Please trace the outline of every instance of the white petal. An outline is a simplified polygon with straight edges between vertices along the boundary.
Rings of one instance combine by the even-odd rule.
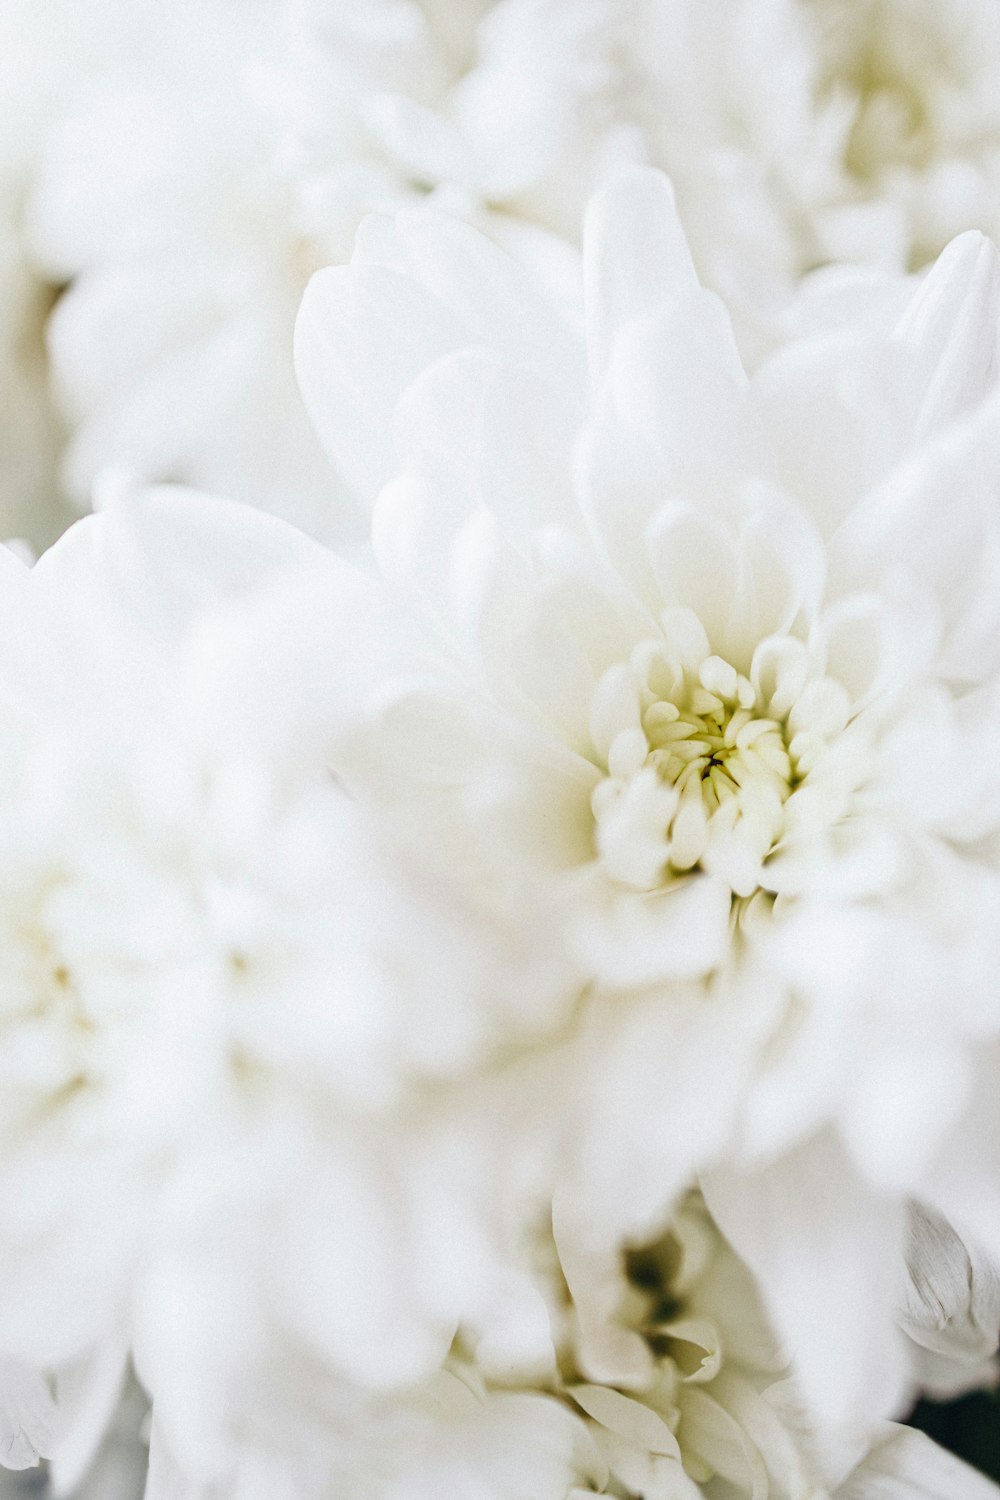
[[[47,1384],[43,1377],[19,1361],[3,1358],[0,1362],[0,1465],[7,1469],[20,1470],[32,1467],[50,1454],[57,1427],[56,1409]]]
[[[61,1372],[57,1384],[61,1421],[59,1439],[52,1456],[53,1482],[58,1492],[69,1494],[77,1488],[93,1460],[107,1429],[112,1414],[123,1389],[127,1368],[127,1349],[122,1341],[110,1338],[92,1356]]]
[[[805,1400],[816,1413],[833,1422],[860,1421],[895,1411],[904,1391],[902,1349],[893,1321],[901,1293],[901,1214],[891,1200],[882,1199],[859,1180],[836,1137],[825,1133],[759,1171],[720,1169],[704,1178],[705,1197],[721,1228],[758,1278],[767,1305],[792,1361]]]
[[[985,1382],[1000,1341],[1000,1264],[965,1241],[941,1216],[915,1205],[910,1212],[907,1263],[910,1277],[902,1326],[920,1347],[937,1356],[932,1365],[933,1393],[941,1399]]]
[[[171,1457],[160,1426],[154,1416],[150,1438],[149,1465],[143,1500],[210,1500],[208,1488],[185,1475]]]
[[[303,297],[295,329],[295,365],[302,396],[316,430],[333,463],[362,498],[371,501],[396,468],[391,433],[396,402],[411,383],[435,358],[468,342],[465,326],[454,312],[412,278],[381,266],[360,264],[323,270],[312,278]]]
[[[710,294],[699,291],[667,302],[623,327],[617,339],[610,369],[610,380],[617,411],[630,428],[644,437],[654,453],[661,454],[675,476],[677,489],[714,498],[717,505],[727,494],[726,478],[743,466],[752,447],[744,375],[728,316],[720,302]]]
[[[109,599],[152,635],[180,636],[204,605],[239,596],[276,579],[284,569],[319,563],[330,556],[325,549],[288,524],[246,507],[177,486],[122,491],[105,512],[80,522],[43,555],[32,572],[38,586],[58,598],[62,593],[70,597],[92,573]]]
[[[643,897],[610,895],[602,910],[587,914],[577,937],[581,951],[610,985],[639,986],[656,983],[668,977],[685,977],[710,971],[724,952],[728,933],[730,892],[725,883],[696,875],[661,893]]]
[[[1000,251],[983,235],[971,230],[955,239],[945,250],[929,272],[897,325],[895,336],[914,352],[920,369],[925,372],[926,385],[917,420],[917,429],[920,434],[936,430],[976,403],[995,386],[998,374],[998,325],[1000,321]]]
[[[668,177],[658,171],[636,167],[620,170],[591,199],[585,221],[585,268],[589,348],[592,371],[597,375],[606,368],[619,331],[626,324],[665,301],[700,288]]]
[[[395,446],[402,462],[415,465],[427,450],[446,458],[471,496],[487,504],[515,535],[524,536],[546,523],[564,523],[574,514],[571,486],[572,446],[583,416],[565,389],[546,381],[532,370],[497,358],[493,353],[476,348],[444,356],[426,369],[400,400],[394,420]]]
[[[945,626],[945,640],[939,663],[941,674],[974,682],[995,671],[1000,657],[1000,614],[994,582],[1000,562],[1000,532],[996,512],[996,495],[1000,485],[1000,401],[994,397],[894,471],[849,514],[833,544],[833,572],[838,585],[881,587],[896,572],[926,589]]]
[[[680,1459],[681,1453],[677,1440],[661,1417],[649,1407],[609,1387],[590,1385],[576,1385],[569,1388],[569,1393],[579,1406],[597,1422],[641,1449],[653,1453]]]
[[[904,1427],[894,1427],[835,1492],[834,1500],[998,1500],[1000,1489],[993,1482],[938,1446],[922,1432]]]

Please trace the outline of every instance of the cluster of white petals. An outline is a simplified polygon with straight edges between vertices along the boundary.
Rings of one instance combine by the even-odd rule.
[[[910,1424],[916,1406],[989,1390],[1000,1380],[1000,257],[1000,42],[996,0],[13,0],[5,0],[0,43],[0,727],[0,1500],[998,1500],[998,1485]]]
[[[257,0],[132,10],[124,38],[113,0],[81,0],[65,46],[74,65],[34,56],[74,8],[45,0],[58,19],[32,20],[32,8],[12,1],[12,71],[21,78],[50,70],[51,103],[31,135],[32,172],[18,168],[18,270],[43,297],[19,293],[35,337],[52,295],[68,286],[48,324],[49,392],[68,434],[60,469],[65,496],[82,507],[108,464],[145,479],[190,482],[274,512],[324,538],[343,541],[358,531],[349,488],[324,463],[301,408],[290,360],[290,325],[311,272],[349,259],[356,229],[366,211],[389,212],[428,195],[443,208],[479,223],[572,301],[583,210],[590,192],[622,161],[648,162],[670,172],[700,273],[733,310],[742,347],[754,357],[773,346],[800,277],[817,266],[848,262],[884,274],[925,265],[965,228],[1000,233],[1000,25],[991,0],[451,0]],[[28,448],[53,462],[58,435],[40,431]],[[32,366],[13,352],[4,364],[27,380]],[[17,425],[40,420],[37,400]]]

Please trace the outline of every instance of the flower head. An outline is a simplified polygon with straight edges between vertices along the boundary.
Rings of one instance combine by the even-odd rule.
[[[843,1182],[843,1233],[854,1234],[872,1203],[859,1254],[898,1260],[899,1192],[921,1195],[993,1237],[995,1206],[945,1187],[940,1165],[973,1118],[976,1070],[998,1025],[992,982],[997,900],[989,756],[969,750],[967,730],[993,703],[995,603],[978,560],[996,549],[993,491],[998,275],[994,248],[974,235],[955,242],[894,321],[789,346],[748,378],[720,303],[699,288],[665,183],[638,171],[609,186],[590,210],[587,363],[570,326],[533,339],[554,317],[502,253],[467,229],[420,213],[368,228],[351,267],[320,274],[305,301],[299,327],[299,374],[326,443],[369,479],[375,502],[376,620],[412,622],[349,689],[350,709],[331,754],[352,794],[381,813],[429,869],[449,869],[480,893],[546,891],[562,912],[570,984],[597,1036],[580,1146],[580,1188],[619,1205],[607,1229],[636,1233],[694,1167],[735,1155],[740,1188],[717,1196],[724,1228],[775,1297],[774,1314],[816,1399],[832,1399],[797,1293],[781,1292],[783,1254],[750,1225],[755,1163],[808,1178],[810,1152]],[[395,306],[387,377],[371,390],[341,351],[381,337],[377,291],[386,261],[411,289]],[[841,1397],[856,1400],[870,1338],[856,1324]],[[807,1263],[792,1187],[774,1197],[775,1213]],[[385,423],[382,449],[353,423],[355,405]],[[631,1149],[649,1166],[622,1179],[616,1163]],[[713,1102],[685,1118],[699,1079]],[[387,484],[385,453],[394,437],[398,475]],[[564,1037],[566,1003],[551,1013]]]
[[[329,772],[323,750],[328,727],[308,681],[286,680],[258,644],[274,625],[279,580],[330,556],[283,524],[184,491],[119,496],[106,512],[78,523],[31,569],[6,552],[0,596],[8,647],[3,672],[0,1018],[2,1060],[0,1243],[8,1293],[0,1313],[0,1348],[36,1369],[72,1371],[99,1390],[80,1418],[90,1424],[130,1345],[168,1426],[209,1466],[229,1457],[228,1391],[259,1342],[300,1340],[362,1388],[395,1385],[435,1367],[451,1336],[456,1304],[475,1280],[474,1204],[459,1140],[430,1151],[439,1090],[485,1066],[525,999],[552,983],[543,936],[486,925],[459,888],[418,876]],[[202,1299],[204,1317],[179,1327],[173,1311]]]
[[[83,508],[102,469],[111,466],[140,480],[184,482],[262,508],[329,540],[357,529],[349,489],[329,472],[302,409],[291,361],[292,328],[303,290],[314,270],[348,259],[359,220],[370,210],[389,212],[440,187],[443,206],[491,221],[482,199],[461,191],[445,170],[417,178],[382,143],[369,122],[378,101],[389,89],[428,103],[442,96],[464,64],[476,14],[397,0],[324,7],[265,0],[252,6],[201,6],[182,49],[163,41],[140,66],[119,66],[96,99],[88,98],[48,137],[27,213],[33,255],[52,280],[68,286],[48,324],[53,386],[71,436],[65,466],[68,489]],[[132,330],[129,338],[106,338],[107,327]],[[497,232],[516,235],[516,225],[498,221]],[[555,244],[535,228],[540,249]]]

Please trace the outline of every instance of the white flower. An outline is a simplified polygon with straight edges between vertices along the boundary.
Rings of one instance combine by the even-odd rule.
[[[181,1461],[158,1423],[154,1422],[149,1497],[234,1493],[249,1500],[287,1494],[301,1500],[433,1500],[445,1492],[456,1500],[582,1500],[585,1495],[645,1496],[652,1500],[697,1500],[700,1495],[848,1497],[876,1476],[916,1496],[994,1497],[997,1489],[915,1433],[870,1421],[848,1430],[816,1430],[805,1415],[751,1278],[717,1230],[697,1193],[690,1193],[647,1243],[619,1246],[611,1257],[589,1257],[561,1223],[532,1231],[526,1275],[543,1335],[535,1359],[519,1359],[509,1338],[512,1308],[507,1304],[500,1343],[463,1325],[439,1370],[419,1383],[375,1398],[286,1353],[267,1386],[243,1383],[245,1439],[236,1461],[211,1490]],[[300,1420],[275,1423],[266,1406],[293,1389]]]
[[[742,0],[736,5],[685,0],[516,0],[449,6],[392,0],[337,6],[259,0],[251,7],[200,6],[196,23],[159,18],[115,46],[93,44],[105,83],[96,100],[70,89],[63,129],[45,132],[44,166],[28,211],[31,250],[48,283],[72,283],[48,324],[58,407],[72,434],[64,480],[80,505],[107,464],[146,478],[189,481],[270,510],[325,538],[343,540],[357,524],[351,494],[323,465],[294,389],[288,331],[310,272],[347,258],[356,225],[366,210],[392,211],[433,191],[441,206],[477,221],[575,299],[575,247],[589,191],[618,160],[645,160],[670,171],[699,272],[733,310],[742,347],[755,358],[779,338],[780,319],[801,277],[815,266],[847,260],[894,271],[927,263],[961,228],[994,228],[996,23],[990,0],[911,5],[908,0]],[[32,33],[19,5],[12,33]],[[41,412],[39,381],[28,414]]]
[[[646,1244],[627,1247],[609,1262],[586,1256],[556,1221],[557,1267],[565,1283],[550,1290],[560,1389],[587,1417],[597,1447],[613,1476],[614,1488],[658,1498],[698,1493],[694,1486],[682,1481],[677,1469],[701,1484],[718,1477],[740,1494],[822,1487],[823,1475],[804,1437],[786,1417],[795,1407],[785,1382],[784,1359],[767,1324],[753,1282],[713,1225],[696,1194],[677,1209],[666,1229]]]
[[[816,258],[805,219],[814,195],[837,184],[830,133],[814,99],[808,28],[795,0],[696,4],[686,0],[499,0],[480,27],[475,64],[436,110],[404,98],[383,102],[376,119],[390,148],[416,172],[435,171],[576,241],[587,198],[607,170],[623,160],[649,162],[670,172],[702,275],[739,313],[749,341],[756,342],[800,275]]]
[[[561,968],[551,970],[543,904],[535,928],[488,925],[460,889],[416,875],[330,775],[323,754],[328,704],[310,680],[283,677],[284,639],[293,633],[279,581],[331,556],[283,524],[195,493],[120,495],[106,512],[78,523],[32,568],[1,554],[3,835],[0,839],[0,1185],[0,1256],[4,1269],[0,1350],[57,1375],[64,1422],[52,1459],[68,1485],[83,1473],[113,1410],[129,1345],[168,1427],[209,1471],[228,1461],[241,1436],[229,1422],[234,1395],[258,1350],[287,1339],[364,1390],[407,1383],[439,1365],[463,1301],[475,1299],[489,1258],[476,1223],[478,1161],[436,1116],[438,1090],[487,1066],[511,1032],[533,1037],[540,1022],[527,1009],[550,989],[562,996]],[[346,569],[332,618],[360,620]],[[279,625],[276,658],[259,646]]]
[[[474,1372],[454,1363],[420,1387],[380,1406],[361,1403],[341,1393],[339,1406],[328,1394],[306,1384],[298,1391],[303,1403],[326,1399],[319,1448],[283,1446],[269,1454],[251,1437],[237,1466],[222,1477],[218,1486],[207,1487],[177,1460],[154,1422],[146,1496],[151,1500],[199,1500],[210,1495],[238,1494],[241,1500],[433,1500],[445,1494],[457,1500],[562,1500],[573,1492],[575,1444],[587,1438],[569,1413],[543,1394],[484,1391]]]
[[[446,871],[479,892],[524,890],[526,913],[544,890],[564,907],[566,948],[589,983],[581,1055],[569,1049],[579,1102],[576,1192],[611,1239],[647,1228],[694,1168],[729,1159],[711,1178],[712,1211],[757,1274],[809,1400],[830,1410],[893,1409],[902,1389],[903,1355],[889,1328],[901,1291],[903,1200],[912,1193],[998,1246],[995,1139],[979,1126],[1000,1019],[994,990],[999,885],[992,738],[996,699],[997,252],[975,235],[955,242],[888,330],[881,322],[787,347],[747,379],[722,306],[699,288],[663,179],[624,173],[593,205],[587,258],[590,403],[582,352],[517,266],[473,231],[423,212],[363,232],[354,264],[316,277],[299,317],[299,376],[327,446],[376,494],[374,540],[391,649],[340,645],[352,675],[330,674],[345,720],[331,753],[344,781],[436,875]],[[823,1295],[831,1234],[843,1245],[843,1297]],[[869,1303],[843,1315],[860,1281]],[[319,575],[297,598],[328,592]]]
[[[71,433],[66,480],[77,501],[85,505],[100,469],[111,465],[144,479],[183,481],[269,510],[325,538],[342,537],[356,520],[349,494],[334,482],[300,405],[291,359],[292,327],[302,292],[314,269],[348,259],[359,219],[372,208],[388,211],[421,197],[441,179],[417,180],[385,153],[367,125],[368,110],[384,89],[404,90],[420,100],[436,99],[462,61],[459,33],[474,30],[474,7],[450,7],[440,25],[411,0],[305,7],[277,0],[211,12],[216,28],[191,23],[187,51],[177,58],[167,47],[144,81],[123,70],[88,109],[77,112],[50,141],[30,212],[33,251],[52,277],[71,284],[48,324],[55,390]],[[456,211],[487,214],[479,200],[454,191]]]
[[[852,204],[881,208],[882,231],[904,264],[918,267],[934,257],[955,234],[972,226],[996,235],[997,146],[1000,141],[1000,121],[995,100],[1000,56],[1000,21],[993,6],[980,0],[952,0],[944,5],[907,0],[866,0],[858,6],[843,0],[804,0],[814,58],[816,94],[843,120],[840,149],[847,180],[843,215],[846,222]],[[865,259],[878,259],[874,217],[868,235],[856,248]]]
[[[377,120],[391,149],[417,173],[441,175],[576,238],[585,199],[611,163],[625,159],[647,162],[670,173],[699,271],[735,312],[742,342],[752,352],[771,342],[770,322],[804,273],[826,262],[844,260],[897,269],[924,265],[968,227],[996,233],[999,23],[991,0],[686,0],[499,0],[480,29],[475,65],[436,109],[405,98],[381,104]]]

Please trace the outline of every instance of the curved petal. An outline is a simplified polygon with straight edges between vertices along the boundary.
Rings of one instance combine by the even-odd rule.
[[[907,1427],[897,1426],[888,1429],[886,1436],[835,1491],[834,1500],[998,1500],[1000,1489],[993,1482],[938,1446],[923,1433]]]

